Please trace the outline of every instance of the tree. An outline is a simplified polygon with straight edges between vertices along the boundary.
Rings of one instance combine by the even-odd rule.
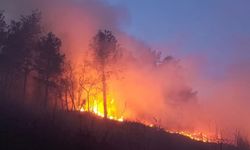
[[[65,97],[67,109],[68,111],[68,93],[71,100],[72,108],[72,110],[76,110],[75,99],[76,95],[75,97],[75,92],[77,87],[76,78],[74,72],[74,70],[71,63],[69,62],[68,62],[64,64],[64,75],[62,84],[65,90]]]
[[[10,76],[15,76],[16,79],[18,79],[22,80],[22,90],[23,99],[25,99],[26,90],[27,86],[27,81],[29,74],[33,69],[34,55],[40,35],[41,31],[40,22],[41,15],[38,11],[33,11],[31,15],[27,16],[21,16],[21,19],[18,21],[11,21],[11,23],[8,27],[8,30],[6,38],[4,42],[5,44],[2,49],[2,54],[4,58],[3,62],[6,69],[7,74],[5,75]]]
[[[119,52],[118,45],[116,38],[112,33],[111,31],[105,30],[104,31],[100,30],[93,38],[93,40],[91,44],[91,47],[93,51],[94,57],[95,63],[96,61],[97,69],[100,71],[102,84],[103,99],[104,117],[105,118],[107,118],[107,78],[109,74],[113,71],[112,67],[109,66],[113,64],[117,61],[117,60],[119,56]]]
[[[5,18],[3,14],[3,11],[0,11],[0,94],[2,94],[4,88],[3,85],[4,80],[3,77],[3,68],[5,67],[4,64],[4,59],[5,61],[4,57],[5,58],[3,54],[3,49],[5,42],[7,33],[6,29],[7,31],[7,25],[5,21]]]
[[[4,41],[6,37],[6,29],[7,25],[5,21],[5,18],[3,14],[3,11],[0,11],[0,55],[3,47]]]
[[[87,60],[85,60],[83,64],[81,69],[81,73],[79,79],[79,95],[83,90],[86,93],[87,107],[88,112],[90,112],[90,97],[96,95],[97,91],[99,90],[98,85],[98,81],[99,83],[98,77],[96,72],[93,68],[93,64],[91,64],[91,62]],[[83,103],[78,106],[83,107]]]
[[[0,56],[2,56],[2,50],[4,46],[4,42],[6,38],[7,32],[6,33],[7,27],[7,25],[5,21],[5,17],[2,10],[1,12],[0,10]],[[0,60],[2,60],[1,58]]]
[[[40,23],[41,13],[37,12],[38,11],[33,11],[33,12],[30,16],[24,17],[22,16],[21,20],[22,24],[23,40],[24,40],[23,43],[24,44],[22,52],[23,54],[23,60],[22,64],[21,69],[24,75],[23,86],[23,98],[25,99],[27,85],[27,81],[29,73],[33,70],[33,59],[34,51],[37,47],[37,45],[41,31]]]
[[[54,86],[56,82],[56,79],[60,77],[62,75],[63,71],[63,65],[65,56],[60,52],[61,42],[61,40],[54,35],[54,34],[50,32],[45,36],[42,37],[39,42],[39,45],[37,57],[35,61],[35,68],[38,74],[38,80],[44,83],[44,106],[46,107],[48,104],[48,92],[49,88]]]
[[[21,71],[20,71],[22,59],[21,55],[22,56],[23,55],[21,51],[23,44],[23,38],[21,38],[22,33],[21,32],[21,28],[22,26],[21,21],[11,21],[11,25],[8,25],[6,33],[4,38],[3,43],[1,50],[1,71],[3,83],[2,88],[6,91],[2,92],[9,97],[9,95],[14,95],[12,94],[14,93],[10,94],[10,91],[14,91],[9,88],[14,87],[14,83],[17,83],[20,79]],[[18,87],[17,84],[15,86],[16,87]]]

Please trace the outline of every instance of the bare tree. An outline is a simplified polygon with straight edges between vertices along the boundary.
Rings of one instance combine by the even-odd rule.
[[[99,89],[98,85],[99,79],[99,78],[95,70],[94,70],[90,61],[85,60],[81,68],[81,73],[79,79],[79,91],[81,94],[83,90],[86,94],[87,106],[88,113],[90,110],[90,97],[96,95],[96,93]],[[83,101],[81,105],[80,103],[80,107],[83,107],[83,103],[84,105]]]

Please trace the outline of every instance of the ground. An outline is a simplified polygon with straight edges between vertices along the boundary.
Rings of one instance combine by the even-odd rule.
[[[38,107],[24,106],[20,103],[12,104],[8,102],[3,102],[0,106],[0,135],[1,139],[0,148],[2,150],[53,150],[57,149],[64,150],[85,150],[83,149],[92,150],[138,150],[222,150],[237,150],[236,147],[224,144],[210,143],[205,143],[194,141],[188,138],[179,135],[167,133],[163,130],[159,128],[152,128],[136,122],[118,122],[103,119],[88,113],[72,112],[67,112],[56,110],[48,110]]]

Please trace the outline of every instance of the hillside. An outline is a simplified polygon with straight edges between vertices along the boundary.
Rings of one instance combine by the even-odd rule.
[[[65,150],[69,149],[71,150],[86,149],[91,150],[105,149],[110,150],[114,149],[127,150],[163,150],[167,149],[178,150],[218,150],[222,148],[224,150],[237,150],[234,146],[211,143],[205,143],[194,141],[180,135],[167,133],[161,129],[148,127],[142,124],[134,122],[117,122],[108,120],[104,120],[88,113],[51,111],[43,111],[39,107],[35,107],[31,110],[25,107],[21,107],[21,103],[15,103],[15,105],[9,103],[3,102],[0,108],[0,115],[1,113],[0,121],[1,149],[6,150],[17,150],[21,149],[30,150],[48,150],[56,149]]]

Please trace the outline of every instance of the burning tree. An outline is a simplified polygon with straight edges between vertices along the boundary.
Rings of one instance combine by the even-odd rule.
[[[101,76],[102,86],[103,98],[104,118],[107,118],[107,78],[114,69],[112,69],[111,65],[115,63],[117,60],[119,56],[119,53],[117,40],[115,36],[113,35],[111,31],[105,30],[104,31],[100,30],[93,38],[93,40],[91,44],[91,48],[93,49],[94,59],[96,63],[97,67],[97,70],[100,72]]]

